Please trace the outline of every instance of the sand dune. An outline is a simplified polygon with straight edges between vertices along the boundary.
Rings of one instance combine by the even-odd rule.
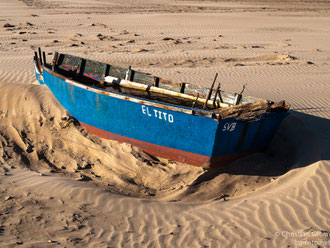
[[[329,247],[330,226],[329,175],[330,162],[329,47],[330,36],[328,27],[330,4],[326,1],[194,1],[161,0],[143,1],[61,1],[39,0],[5,1],[0,2],[0,243],[0,247],[318,247]],[[223,90],[237,92],[247,83],[246,94],[278,101],[284,99],[291,104],[293,111],[284,122],[265,153],[257,153],[241,159],[224,168],[207,170],[151,156],[132,146],[102,139],[86,132],[55,99],[47,87],[38,85],[35,79],[32,62],[33,51],[42,46],[50,62],[55,51],[74,54],[112,64],[127,66],[179,82],[186,82],[208,87],[217,71]]]

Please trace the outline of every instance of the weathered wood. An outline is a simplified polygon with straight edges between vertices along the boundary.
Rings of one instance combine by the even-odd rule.
[[[131,81],[138,82],[136,83],[141,83],[149,85],[154,85],[155,83],[154,76],[149,75],[145,73],[140,72],[136,72],[135,71],[134,76]]]
[[[154,77],[154,85],[155,87],[159,87],[159,83],[160,79],[159,77]]]
[[[247,84],[244,84],[242,89],[240,93],[237,93],[235,94],[234,105],[238,105],[240,102],[242,98],[242,95],[246,88]]]
[[[180,92],[181,85],[179,84],[181,83],[176,83],[166,79],[160,78],[159,85],[159,87],[166,89],[171,89],[173,91]]]
[[[238,105],[241,99],[242,95],[241,95],[237,93],[235,93],[235,96],[234,103],[232,104],[237,105]]]
[[[130,71],[129,78],[130,81],[133,81],[134,76],[136,71],[131,69]]]
[[[52,63],[52,70],[55,71],[56,71],[58,63],[58,52],[55,52],[54,55]]]
[[[203,109],[206,109],[208,100],[210,99],[213,89],[215,83],[218,75],[218,73],[216,73],[214,80],[209,90],[205,103],[203,107]]]
[[[86,65],[84,70],[84,74],[88,74],[85,76],[92,78],[95,76],[96,78],[94,79],[100,79],[100,80],[104,79],[104,74],[106,70],[106,66],[108,66],[104,63],[98,62],[97,61],[89,60],[86,59]]]
[[[105,82],[110,85],[111,84],[127,88],[134,89],[142,91],[144,91],[152,93],[157,93],[174,97],[178,98],[178,100],[180,100],[184,99],[191,102],[189,106],[191,106],[192,102],[195,101],[195,96],[185,94],[162,88],[160,88],[144,84],[129,81],[125,80],[118,80],[118,78],[110,76],[109,76],[105,78]],[[205,102],[211,109],[212,107],[212,101],[208,100],[206,103],[206,99],[198,99],[198,103],[202,105],[203,103],[205,106]],[[223,104],[223,106],[227,106],[229,105]]]
[[[59,54],[58,59],[57,57],[57,62],[56,63],[58,67],[62,64],[63,61],[65,56],[63,55],[65,54]]]
[[[41,48],[40,47],[38,48],[39,54],[40,64],[42,65],[43,64],[42,57]]]
[[[34,57],[34,62],[36,66],[38,69],[39,71],[38,60],[36,53]]]
[[[185,85],[185,83],[181,83],[181,86],[180,93],[184,93],[186,83]]]
[[[217,109],[218,114],[219,112],[220,119],[223,119],[231,117],[237,117],[243,114],[251,113],[260,111],[261,110],[265,110],[265,112],[268,108],[269,110],[270,104],[267,100],[262,100],[258,101],[229,107],[225,107]]]
[[[119,66],[113,66],[113,64],[110,68],[110,72],[109,75],[120,79],[125,79],[127,68],[117,67]]]
[[[220,89],[218,93],[219,97],[220,103],[223,103],[223,100],[221,95],[221,91]]]
[[[44,51],[43,52],[43,61],[45,66],[47,64],[46,59],[46,55]]]
[[[115,85],[107,85],[104,89],[111,92],[119,92],[124,94],[128,96],[135,96],[141,98],[152,100],[156,100],[157,102],[168,103],[174,105],[180,106],[191,107],[194,101],[194,99],[178,98],[177,96],[162,94],[162,93],[146,91],[141,90],[132,88],[119,87]],[[203,105],[201,103],[197,103],[197,104],[199,108]],[[209,111],[204,111],[202,112],[209,113],[210,115]],[[188,111],[188,108],[186,108],[186,111]]]
[[[110,65],[108,64],[106,65],[105,74],[104,72],[105,77],[109,75],[110,71]]]
[[[125,79],[126,80],[130,80],[131,68],[131,66],[128,66],[128,68],[126,72]]]
[[[80,67],[79,74],[77,75],[82,76],[84,73],[86,64],[86,60],[84,59],[82,59]]]
[[[39,53],[35,52],[34,59],[35,59],[35,63],[40,73],[42,73],[41,66],[41,62],[39,56],[38,58],[38,54]]]
[[[70,55],[64,54],[60,54],[58,62],[58,67],[60,68],[68,71],[69,70],[73,72],[74,72],[75,75],[78,75],[80,66],[81,66],[82,58]]]
[[[216,107],[215,104],[218,93],[219,93],[221,84],[219,83],[216,89],[213,101],[213,105],[212,103],[214,109]]]
[[[193,108],[195,108],[196,105],[199,97],[199,93],[197,93],[196,99],[193,104],[192,107]]]
[[[239,95],[243,95],[244,90],[245,91],[247,84],[244,84],[242,90],[239,94]]]
[[[280,112],[287,111],[290,107],[290,105],[285,103],[285,101],[283,100],[282,100],[277,103],[276,101],[275,103],[271,105],[271,112]]]

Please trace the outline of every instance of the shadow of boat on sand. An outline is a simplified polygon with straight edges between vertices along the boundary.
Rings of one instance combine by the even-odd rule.
[[[207,188],[220,192],[222,196],[236,196],[256,189],[274,180],[292,170],[309,166],[318,161],[330,159],[330,120],[294,111],[290,114],[283,122],[266,151],[253,154],[237,160],[226,167],[211,169],[207,171],[197,178],[188,188],[182,196],[190,198],[191,195],[200,195]],[[242,185],[247,187],[246,192],[241,190],[236,194],[236,188],[241,188]]]

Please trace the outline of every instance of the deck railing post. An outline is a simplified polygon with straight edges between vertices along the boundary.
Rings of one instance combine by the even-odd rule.
[[[45,66],[46,64],[46,55],[44,51],[43,52],[43,60]]]
[[[221,84],[219,83],[216,89],[213,101],[213,105],[212,103],[213,107],[213,108],[217,107],[215,105],[217,96],[220,90],[220,88]],[[220,97],[221,99],[221,96]]]
[[[86,60],[84,59],[82,59],[80,67],[78,76],[80,77],[83,76],[85,69],[86,64]]]
[[[241,99],[242,95],[237,93],[235,93],[234,105],[238,105]]]
[[[181,83],[180,93],[184,93],[186,83],[185,85],[185,83]]]
[[[159,87],[160,78],[158,77],[154,77],[154,85],[155,87]]]
[[[56,52],[55,52],[52,63],[52,70],[55,71],[57,70],[58,57],[58,53]]]
[[[36,55],[34,55],[36,62],[38,58],[38,54],[35,50],[34,54]]]
[[[38,69],[40,73],[42,73],[41,66],[40,57],[39,59],[38,54],[39,53],[35,52],[35,57],[34,55],[35,59],[35,62]]]
[[[132,66],[128,66],[127,72],[126,70],[125,80],[129,80],[130,79],[131,67]]]
[[[134,76],[135,72],[132,68],[130,71],[129,79],[130,81],[134,81]]]
[[[42,57],[41,48],[40,47],[38,48],[39,54],[40,64],[42,65],[43,64]]]
[[[105,77],[110,75],[110,67],[112,67],[108,64],[106,64],[105,73],[104,72]]]

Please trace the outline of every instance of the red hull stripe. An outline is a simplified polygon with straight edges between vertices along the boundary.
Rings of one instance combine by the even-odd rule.
[[[239,158],[252,152],[238,153],[230,155],[226,155],[215,157],[211,157],[189,152],[167,147],[153,144],[146,142],[130,138],[112,133],[89,125],[82,122],[80,123],[87,131],[96,135],[102,138],[113,140],[120,142],[128,143],[140,148],[149,154],[156,156],[164,157],[170,159],[181,162],[197,166],[216,167],[223,166]]]

